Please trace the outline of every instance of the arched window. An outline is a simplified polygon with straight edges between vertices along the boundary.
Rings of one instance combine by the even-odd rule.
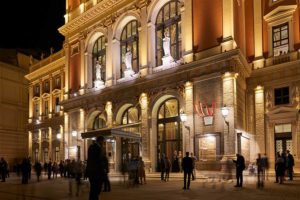
[[[122,120],[122,124],[128,124],[135,123],[139,122],[140,114],[139,115],[139,110],[135,107],[130,107],[123,113]]]
[[[123,77],[124,77],[124,72],[126,68],[124,61],[126,52],[129,48],[132,54],[132,69],[136,74],[139,70],[139,58],[138,51],[139,53],[138,46],[138,41],[139,43],[138,34],[138,22],[135,20],[133,20],[128,23],[127,24],[124,28],[121,35],[121,43],[120,41],[121,49],[121,59],[120,76]]]
[[[92,57],[93,61],[92,66],[93,64],[93,72],[92,70],[93,78],[93,82],[96,78],[95,71],[96,61],[99,61],[99,63],[101,66],[101,77],[104,82],[106,79],[106,66],[105,68],[106,60],[106,49],[105,42],[106,44],[105,38],[104,36],[100,36],[95,42],[93,48]]]
[[[162,7],[157,17],[156,22],[156,66],[161,66],[162,64],[162,57],[164,56],[163,45],[162,39],[164,38],[164,34],[167,32],[170,38],[170,45],[171,55],[175,60],[179,60],[181,57],[181,19],[179,3],[178,1],[170,1]]]
[[[93,130],[102,129],[100,128],[105,128],[106,126],[106,122],[102,115],[97,115],[94,120],[93,126]]]

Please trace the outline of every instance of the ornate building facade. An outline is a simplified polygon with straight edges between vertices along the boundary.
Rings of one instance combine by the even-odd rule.
[[[193,152],[198,158],[197,168],[202,169],[221,169],[222,162],[232,158],[237,153],[243,154],[247,162],[254,162],[258,153],[266,153],[274,166],[275,153],[290,150],[295,156],[297,171],[300,166],[300,121],[299,117],[300,57],[299,0],[179,0],[89,0],[85,1],[67,0],[65,23],[59,30],[65,37],[64,50],[64,85],[60,91],[64,116],[61,133],[61,154],[68,158],[86,159],[88,147],[93,137],[104,135],[107,139],[105,148],[112,168],[118,171],[122,163],[131,157],[142,156],[149,170],[154,171],[159,169],[160,159],[164,154],[173,160],[187,152]]]

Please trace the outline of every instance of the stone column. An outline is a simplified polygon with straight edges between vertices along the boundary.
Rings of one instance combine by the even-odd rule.
[[[87,66],[85,64],[85,38],[84,34],[82,34],[79,36],[80,54],[80,90],[79,90],[81,95],[85,93],[85,87],[87,83],[87,79],[84,78],[86,77],[85,75],[87,70],[86,69]]]
[[[181,8],[182,24],[182,48],[184,63],[188,63],[193,61],[193,30],[192,4],[192,0],[184,0],[184,7]]]
[[[70,139],[69,124],[69,117],[68,113],[64,113],[64,129],[63,133],[62,138],[64,141],[65,146],[64,150],[67,150],[67,158],[69,158],[69,151]]]
[[[84,141],[81,136],[82,135],[80,134],[85,132],[85,110],[81,108],[80,110],[79,123],[78,132],[79,130],[77,140],[77,146],[80,146],[80,159],[83,160],[84,156]]]
[[[256,69],[264,67],[263,50],[263,34],[262,29],[263,25],[262,16],[262,6],[261,0],[256,0],[254,4],[253,2],[254,12],[254,35],[255,53],[255,61],[253,61],[254,69]]]
[[[38,129],[38,136],[39,150],[38,160],[41,161],[42,161],[42,138],[41,129]]]
[[[32,132],[30,131],[28,131],[28,156],[32,158]]]
[[[63,47],[64,47],[65,51],[65,60],[66,58],[65,67],[64,80],[65,84],[63,85],[65,85],[64,92],[64,100],[67,100],[69,97],[68,93],[69,91],[69,57],[70,55],[69,50],[70,52],[69,44],[65,43]]]
[[[65,156],[65,140],[64,133],[64,129],[63,125],[60,125],[60,132],[61,136],[60,141],[60,158],[61,160],[65,160],[66,159]]]
[[[193,83],[189,82],[188,81],[185,85],[185,112],[187,116],[187,120],[185,123],[184,121],[183,134],[187,136],[185,141],[186,145],[185,146],[186,151],[193,152],[195,156],[195,154],[194,133],[193,113]],[[185,155],[184,152],[183,155]]]
[[[234,45],[234,18],[233,13],[234,15],[233,4],[233,0],[223,0],[223,40],[221,45],[222,47],[222,52],[231,50],[235,48]]]
[[[221,162],[222,166],[222,172],[226,174],[224,174],[224,178],[231,179],[232,177],[233,172],[234,168],[234,164],[232,161],[233,158],[236,158],[235,154],[236,152],[237,145],[236,143],[237,139],[235,131],[236,115],[236,98],[237,94],[236,89],[236,82],[237,74],[233,72],[227,72],[222,76],[223,86],[223,106],[227,105],[226,106],[229,110],[228,116],[224,120],[224,125],[223,123],[224,129],[223,128],[224,142],[224,154]]]
[[[113,85],[115,85],[117,81],[117,79],[121,77],[120,70],[121,65],[120,62],[121,57],[120,56],[120,41],[116,40],[118,39],[113,39],[112,42],[112,50],[113,54],[112,63],[112,81]]]
[[[33,116],[33,109],[34,111],[33,104],[33,100],[32,102],[33,96],[33,85],[30,85],[29,88],[29,116],[28,123],[32,123],[33,121],[32,122]]]
[[[151,166],[150,165],[150,138],[149,134],[148,117],[148,97],[146,93],[142,93],[140,96],[139,101],[141,108],[141,131],[140,129],[142,140],[142,155],[145,162],[145,163],[149,165],[147,167]]]
[[[156,45],[155,36],[155,24],[151,23],[153,22],[148,22],[147,26],[148,30],[148,40],[147,44],[148,50],[148,54],[147,58],[148,60],[149,74],[152,74],[152,71],[155,66],[156,68],[156,48],[155,43]]]
[[[105,84],[107,87],[112,86],[114,82],[113,83],[113,79],[114,73],[115,73],[113,68],[115,67],[113,60],[113,34],[107,34],[107,38],[106,55],[106,77]],[[107,33],[113,33],[112,25],[109,25],[107,28]]]
[[[53,109],[53,93],[52,95],[53,87],[53,78],[54,77],[50,76],[49,81],[49,95],[50,93],[49,98],[49,103],[48,108],[49,106],[48,117],[51,118],[52,118],[53,112],[54,114]]]
[[[49,160],[50,158],[53,162],[55,159],[53,159],[52,150],[52,128],[50,127],[48,127],[48,137],[49,149],[48,154]]]
[[[122,156],[122,144],[121,137],[116,137],[116,146],[115,157],[114,155],[115,159],[115,169],[117,172],[121,172]]]
[[[255,131],[256,149],[256,153],[260,153],[263,154],[266,152],[265,145],[265,131],[264,106],[264,88],[261,86],[257,86],[255,89]]]
[[[112,107],[112,102],[108,101],[106,103],[105,109],[107,116],[107,121],[106,123],[107,127],[111,128],[113,124],[113,120]]]
[[[145,6],[146,7],[142,7],[140,13],[141,11],[141,25],[139,28],[139,53],[140,69],[140,73],[142,77],[147,75],[148,73],[147,50],[148,52],[147,38],[148,34],[147,29],[147,7]]]
[[[40,94],[39,103],[39,120],[41,120],[41,116],[43,112],[43,100],[42,96],[43,92],[43,87],[42,80],[40,80],[39,83]]]
[[[236,82],[237,74],[232,72],[227,72],[222,76],[223,82],[223,106],[225,106],[226,105],[229,110],[228,116],[224,119],[228,122],[228,126],[224,121],[224,152],[225,156],[235,156],[236,150],[236,136],[235,132],[236,114],[236,95],[237,97],[236,90]]]

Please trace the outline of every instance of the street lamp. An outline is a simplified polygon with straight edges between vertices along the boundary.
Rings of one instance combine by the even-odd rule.
[[[226,121],[226,117],[228,116],[229,112],[229,110],[227,106],[225,104],[223,108],[222,106],[221,113],[222,111],[222,115],[227,126],[229,126],[229,121]]]
[[[61,139],[62,135],[61,137],[61,133],[58,133],[56,136],[56,137],[58,140]]]

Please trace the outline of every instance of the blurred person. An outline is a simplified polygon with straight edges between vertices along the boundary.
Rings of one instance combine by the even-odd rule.
[[[287,150],[287,168],[289,179],[289,180],[293,180],[293,172],[294,162],[294,158],[292,154],[291,154],[289,150]]]
[[[40,162],[38,161],[37,160],[34,166],[34,169],[36,173],[37,177],[37,180],[39,183],[40,179],[40,178],[42,170],[42,166]]]
[[[104,180],[103,179],[104,188],[103,192],[110,192],[111,190],[111,186],[108,174],[109,174],[109,163],[108,159],[106,155],[104,155]]]
[[[90,182],[90,187],[89,200],[98,200],[102,187],[103,180],[104,174],[104,164],[105,166],[104,159],[103,147],[104,143],[104,137],[102,136],[98,136],[96,140],[88,149],[88,155],[86,171]]]
[[[140,180],[140,184],[144,184],[142,183],[146,184],[146,180],[145,169],[145,164],[142,158],[143,157],[139,157],[138,166],[138,176]]]
[[[195,180],[196,178],[196,163],[197,159],[196,156],[192,155],[194,154],[192,152],[190,157],[192,158],[193,162],[193,167],[192,176],[192,180]]]
[[[191,157],[189,157],[189,152],[186,152],[186,156],[182,159],[182,166],[181,166],[184,173],[184,185],[183,189],[186,190],[186,189],[189,190],[190,188],[190,182],[191,176],[193,169],[193,161]]]
[[[259,152],[257,159],[256,158],[257,172],[257,187],[259,188],[263,188],[264,184],[263,169],[263,161],[260,153]]]
[[[232,161],[235,163],[236,167],[236,182],[237,180],[235,187],[242,187],[243,185],[243,171],[245,168],[245,161],[243,156],[237,153],[236,155],[237,159]]]

